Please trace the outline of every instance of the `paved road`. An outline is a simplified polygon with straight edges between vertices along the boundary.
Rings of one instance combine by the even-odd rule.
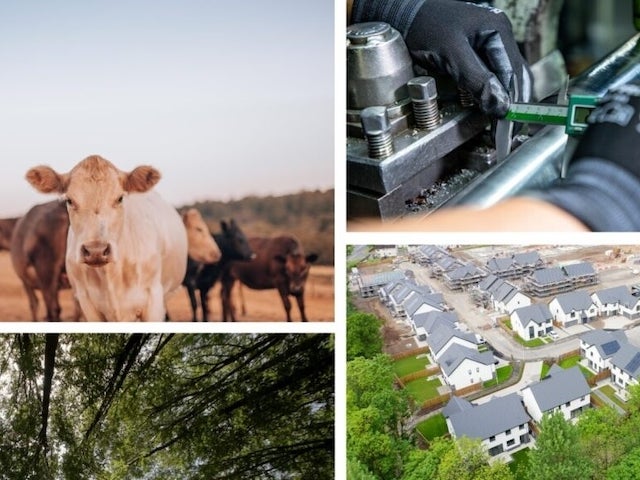
[[[524,388],[532,383],[539,381],[543,362],[541,361],[525,362],[523,373],[520,381],[512,386],[502,389],[480,398],[474,400],[474,404],[480,404],[488,402],[492,397],[502,397],[512,393],[519,393]]]

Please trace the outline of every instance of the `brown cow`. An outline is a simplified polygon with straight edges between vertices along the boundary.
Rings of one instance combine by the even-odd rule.
[[[11,240],[12,234],[16,224],[19,218],[8,218],[4,219],[0,219],[0,250],[10,250]]]
[[[238,280],[250,288],[259,290],[270,289],[277,289],[284,305],[287,321],[291,322],[291,303],[288,295],[295,296],[300,312],[302,321],[307,322],[304,305],[304,288],[311,264],[317,260],[318,255],[314,254],[305,255],[301,246],[295,238],[288,236],[279,236],[272,238],[249,237],[249,245],[256,257],[250,261],[232,261],[226,267],[222,276],[222,299],[223,321],[235,321],[235,316],[231,302],[231,293],[234,283]]]
[[[58,297],[58,290],[64,288],[70,288],[65,272],[65,257],[68,227],[69,223],[67,211],[64,203],[58,200],[34,206],[16,224],[11,244],[11,257],[14,268],[23,285],[29,299],[32,320],[37,322],[38,299],[34,290],[41,290],[47,311],[46,320],[60,321],[60,307]],[[75,320],[79,319],[79,311],[76,306]]]

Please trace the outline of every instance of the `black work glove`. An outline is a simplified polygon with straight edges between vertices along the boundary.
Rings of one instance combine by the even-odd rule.
[[[600,100],[598,107],[587,118],[589,125],[570,160],[566,178],[558,181],[546,191],[532,194],[536,197],[549,202],[570,213],[593,231],[640,231],[640,85],[628,84],[612,90]]]
[[[451,0],[354,0],[351,23],[367,21],[384,21],[400,31],[415,62],[419,65],[428,69],[434,68],[439,71],[451,75],[460,87],[470,92],[484,113],[499,117],[505,117],[511,100],[528,102],[532,92],[532,77],[527,65],[520,53],[512,32],[511,23],[505,14],[497,9]],[[509,92],[513,78],[518,97],[510,99]]]

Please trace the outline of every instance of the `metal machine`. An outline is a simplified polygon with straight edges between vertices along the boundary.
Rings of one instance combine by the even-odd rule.
[[[495,0],[494,4],[505,11],[512,20],[515,36],[532,68],[536,98],[541,100],[554,99],[549,105],[514,105],[506,120],[543,123],[549,125],[526,125],[514,139],[505,158],[499,160],[490,120],[473,107],[468,96],[444,76],[417,74],[402,38],[394,29],[384,23],[367,23],[347,27],[347,208],[349,217],[378,217],[386,221],[409,215],[426,215],[435,210],[455,205],[486,207],[530,188],[542,188],[561,176],[563,160],[574,142],[568,142],[566,132],[578,134],[584,129],[584,119],[598,98],[610,88],[640,77],[640,36],[636,35],[569,83],[567,106],[554,105],[567,74],[563,57],[556,48],[557,26],[562,0],[527,0],[512,2]]]

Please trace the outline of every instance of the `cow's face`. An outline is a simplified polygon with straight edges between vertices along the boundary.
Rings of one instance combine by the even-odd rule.
[[[220,260],[221,252],[213,238],[210,231],[198,210],[191,208],[182,214],[183,223],[187,232],[188,244],[188,254],[194,261],[205,263],[214,263]]]
[[[69,173],[59,174],[49,167],[43,166],[32,168],[27,174],[27,180],[38,190],[44,193],[61,193],[67,205],[71,229],[75,238],[76,251],[68,252],[77,262],[98,267],[118,259],[118,241],[123,231],[127,198],[127,193],[148,191],[160,180],[160,173],[151,166],[141,166],[128,173],[121,171],[108,161],[98,156],[90,156],[79,163]]]
[[[317,258],[317,254],[312,254],[305,256],[299,253],[291,253],[284,256],[278,255],[274,258],[279,262],[283,264],[284,271],[288,279],[289,293],[296,295],[302,294],[304,290],[304,286],[309,273],[310,266]]]
[[[226,243],[230,246],[228,254],[231,259],[236,260],[250,260],[256,257],[256,255],[250,247],[247,237],[232,218],[229,222],[221,221],[220,223]]]

